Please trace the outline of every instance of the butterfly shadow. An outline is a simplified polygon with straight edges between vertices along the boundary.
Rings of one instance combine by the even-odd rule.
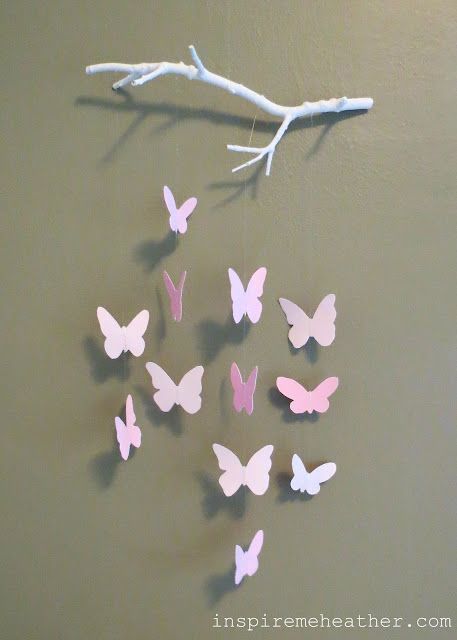
[[[108,357],[103,348],[100,347],[96,339],[91,336],[86,336],[82,342],[84,351],[88,362],[89,360],[91,376],[94,381],[99,384],[103,383],[110,378],[116,378],[122,381],[126,381],[130,375],[130,353],[125,353],[115,360]]]
[[[202,355],[203,363],[207,365],[214,361],[221,350],[228,344],[239,345],[245,340],[250,331],[251,323],[244,320],[238,324],[234,323],[231,313],[225,323],[219,323],[210,319],[206,319],[200,322],[197,326],[197,345]]]
[[[179,240],[178,238],[178,234],[170,230],[164,237],[163,239],[158,241],[153,239],[144,241],[138,244],[134,249],[134,258],[136,262],[142,264],[145,272],[148,273],[152,272],[163,259],[171,254],[177,249]]]
[[[279,491],[277,498],[277,502],[281,503],[294,502],[307,502],[314,497],[305,492],[295,491],[292,489],[290,485],[293,475],[287,472],[279,472],[276,477],[276,481]]]
[[[235,569],[235,563],[225,572],[211,575],[205,582],[204,589],[207,597],[208,603],[211,608],[218,604],[223,597],[227,594],[234,591],[238,588],[234,581]]]
[[[319,355],[319,346],[317,342],[314,338],[310,337],[304,347],[297,349],[288,340],[289,350],[292,356],[296,356],[303,350],[305,353],[308,360],[311,364],[315,364],[317,362]]]
[[[213,519],[220,511],[224,511],[234,520],[242,518],[245,514],[247,501],[247,492],[246,487],[242,487],[232,496],[228,497],[223,494],[218,483],[210,476],[206,473],[201,472],[197,474],[197,479],[204,495],[201,503],[204,516],[208,519]]]
[[[151,396],[150,391],[139,385],[134,386],[136,392],[140,397],[144,405],[146,416],[149,421],[154,427],[158,428],[164,425],[174,436],[178,437],[182,435],[183,431],[181,409],[175,405],[169,412],[164,412],[160,410]]]
[[[290,400],[280,393],[276,386],[271,386],[268,392],[268,396],[271,403],[278,408],[282,410],[282,421],[290,424],[299,422],[302,423],[307,422],[314,423],[319,420],[319,413],[315,412],[311,413],[296,414],[291,411],[290,406]]]

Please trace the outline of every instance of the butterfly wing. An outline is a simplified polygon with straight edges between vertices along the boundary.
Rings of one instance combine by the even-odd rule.
[[[124,335],[121,327],[112,315],[104,308],[100,306],[97,309],[97,316],[102,333],[105,337],[104,350],[111,359],[116,359],[124,351],[125,341]]]
[[[246,484],[253,493],[257,495],[262,495],[267,491],[269,484],[269,472],[272,465],[271,456],[274,449],[274,445],[266,445],[255,453],[253,455],[246,466],[246,471],[245,480]]]
[[[177,230],[181,233],[185,233],[187,230],[187,218],[191,215],[195,208],[197,204],[197,198],[191,197],[183,203],[177,211],[176,217],[177,223]]]
[[[296,349],[301,348],[306,344],[310,336],[310,320],[306,313],[297,305],[288,299],[283,298],[279,298],[279,303],[286,317],[288,324],[291,325],[288,335],[289,340]]]
[[[157,390],[153,397],[156,403],[162,411],[167,412],[171,410],[177,400],[177,395],[178,391],[177,387],[173,381],[163,369],[157,364],[153,362],[146,363],[146,368],[151,376],[153,386],[154,386]]]
[[[259,321],[262,311],[262,304],[259,298],[262,296],[265,279],[267,274],[267,270],[264,266],[255,271],[248,284],[246,291],[246,312],[251,322],[255,324]]]
[[[320,484],[332,478],[335,473],[337,468],[335,463],[329,462],[331,463],[326,463],[319,466],[310,473],[309,474],[309,485],[305,490],[311,495],[316,495],[320,490]]]
[[[335,300],[335,294],[329,294],[320,303],[310,323],[310,332],[319,344],[323,346],[328,346],[334,341],[335,335],[335,326],[334,322],[336,317]]]
[[[163,191],[164,200],[168,210],[170,216],[169,221],[170,227],[172,231],[177,232],[178,230],[177,209],[175,199],[172,193],[170,188],[168,186],[164,186]]]
[[[143,336],[147,328],[149,320],[149,311],[143,309],[129,324],[126,328],[126,347],[133,355],[137,357],[143,354],[145,347],[145,343]]]
[[[315,411],[321,413],[323,413],[327,411],[329,407],[329,403],[328,399],[338,387],[339,381],[337,377],[329,377],[319,384],[314,390],[310,392],[311,404],[311,411]]]
[[[254,395],[255,391],[258,372],[258,367],[256,366],[251,372],[244,386],[243,393],[244,391],[244,404],[245,410],[248,415],[252,415],[254,408]]]
[[[121,456],[124,460],[128,459],[130,448],[130,438],[128,433],[128,429],[120,417],[116,416],[115,419],[115,424],[117,439],[119,446]]]
[[[306,469],[304,464],[301,459],[297,454],[294,454],[292,458],[292,467],[294,475],[292,479],[290,484],[291,488],[295,491],[300,491],[303,493],[306,489],[307,479],[309,475]]]
[[[195,414],[201,407],[202,401],[201,397],[202,387],[202,378],[204,371],[204,367],[200,365],[195,367],[185,374],[178,385],[177,394],[177,400],[179,405],[189,414]]]
[[[233,390],[233,406],[237,412],[241,412],[243,408],[244,404],[244,384],[242,378],[241,373],[236,363],[234,361],[231,366],[230,375],[231,382]]]
[[[232,312],[234,321],[238,324],[246,312],[246,293],[242,283],[237,273],[231,268],[228,269],[229,278],[231,285]]]
[[[219,468],[224,472],[219,479],[219,483],[222,488],[225,495],[229,497],[233,495],[243,484],[243,480],[244,468],[235,454],[227,448],[219,444],[213,444],[213,450],[218,460]]]
[[[163,279],[168,294],[171,314],[174,320],[178,322],[182,320],[182,296],[184,284],[187,272],[185,270],[181,275],[180,280],[177,288],[176,289],[168,273],[164,269],[163,274]]]
[[[278,389],[283,395],[292,400],[290,404],[290,408],[293,413],[298,414],[312,411],[310,401],[311,397],[309,392],[299,383],[293,379],[284,377],[277,377],[276,384]]]
[[[126,428],[128,432],[130,443],[137,448],[141,446],[141,431],[139,427],[135,424],[136,418],[133,407],[133,400],[131,395],[129,394],[127,398],[126,405]]]
[[[245,553],[240,545],[236,545],[235,550],[235,567],[236,565],[235,574],[235,584],[238,585],[246,574],[245,565]]]

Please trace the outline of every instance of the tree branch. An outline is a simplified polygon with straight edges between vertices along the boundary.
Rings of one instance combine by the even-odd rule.
[[[314,102],[305,102],[297,106],[290,107],[277,104],[269,100],[262,95],[240,84],[208,71],[202,62],[193,45],[189,45],[190,52],[194,65],[187,65],[182,62],[176,63],[165,62],[132,64],[112,63],[105,63],[86,66],[86,74],[91,75],[97,73],[113,72],[127,74],[112,85],[114,91],[127,85],[140,86],[161,76],[170,74],[183,76],[190,80],[197,80],[220,88],[232,94],[240,97],[252,103],[260,109],[273,116],[282,118],[282,123],[271,142],[266,147],[245,147],[237,145],[227,145],[228,150],[238,152],[255,154],[252,159],[234,168],[232,172],[248,167],[267,157],[266,168],[266,175],[270,174],[272,160],[277,146],[293,120],[330,112],[338,112],[350,110],[369,110],[373,105],[373,98],[356,98],[352,99],[345,97]]]

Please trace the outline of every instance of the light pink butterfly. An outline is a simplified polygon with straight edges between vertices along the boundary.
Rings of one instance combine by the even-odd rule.
[[[116,359],[121,353],[129,351],[135,356],[140,356],[144,352],[145,346],[145,342],[143,336],[147,328],[149,320],[149,311],[143,310],[126,326],[121,326],[107,310],[102,307],[97,307],[97,315],[101,330],[106,339],[104,345],[105,351],[111,359]]]
[[[233,406],[238,413],[244,409],[247,414],[252,415],[254,408],[254,396],[256,385],[258,370],[257,366],[252,370],[246,382],[243,381],[240,370],[234,361],[231,366],[231,382],[233,390]]]
[[[162,411],[167,412],[171,410],[174,405],[181,406],[188,414],[194,414],[200,410],[202,402],[201,396],[202,388],[202,378],[204,371],[203,366],[196,366],[185,374],[177,385],[159,365],[153,362],[147,362],[146,368],[151,376],[153,386],[158,389],[153,397],[156,403]]]
[[[329,407],[329,403],[328,398],[334,393],[338,386],[339,382],[338,377],[329,377],[319,384],[314,390],[310,391],[293,379],[284,377],[278,377],[276,383],[280,392],[288,398],[292,400],[289,407],[294,414],[311,413],[315,411],[322,414],[327,411]]]
[[[253,454],[246,466],[243,466],[237,456],[229,449],[219,444],[213,444],[213,450],[218,460],[219,468],[225,472],[219,477],[219,482],[225,495],[229,497],[236,493],[241,486],[247,486],[255,495],[262,495],[267,491],[269,484],[269,472],[272,466],[271,457],[274,449],[273,445],[267,445],[262,448]]]
[[[335,302],[335,294],[328,294],[321,302],[315,312],[313,317],[309,318],[305,312],[297,305],[289,300],[284,298],[279,298],[279,302],[282,309],[286,316],[287,321],[291,328],[288,335],[290,341],[294,347],[298,349],[306,344],[311,336],[322,346],[327,346],[331,344],[335,337],[335,326],[334,322],[336,317]]]
[[[120,417],[116,416],[115,419],[115,427],[121,455],[124,460],[128,460],[131,445],[137,448],[139,448],[141,444],[141,431],[139,427],[135,425],[136,417],[134,413],[132,395],[127,396],[125,412],[126,414],[126,420],[125,424]]]
[[[182,301],[183,289],[187,272],[185,271],[181,273],[180,279],[177,287],[176,288],[168,273],[164,269],[163,274],[163,279],[168,294],[170,305],[171,314],[174,320],[178,322],[182,320]]]
[[[235,573],[235,584],[238,585],[246,575],[252,577],[257,572],[259,564],[258,560],[258,556],[263,546],[264,536],[263,530],[259,530],[254,536],[249,546],[248,550],[245,553],[240,545],[236,545],[235,552],[235,562],[236,566]]]
[[[239,323],[245,314],[248,316],[252,323],[258,323],[262,312],[262,304],[259,299],[263,293],[263,289],[267,271],[266,267],[261,267],[254,272],[245,291],[245,289],[237,273],[232,268],[228,268],[228,272],[231,285],[231,295],[233,316],[235,323]]]
[[[321,464],[312,471],[308,472],[300,457],[296,454],[294,454],[292,460],[292,467],[294,474],[290,484],[291,488],[295,491],[306,492],[310,495],[316,495],[320,490],[320,485],[333,477],[337,469],[336,464],[332,462]]]
[[[165,202],[170,215],[169,223],[172,231],[184,234],[187,230],[188,225],[187,220],[194,210],[197,204],[197,198],[192,197],[187,200],[178,208],[176,205],[175,199],[169,187],[164,186],[163,193]]]

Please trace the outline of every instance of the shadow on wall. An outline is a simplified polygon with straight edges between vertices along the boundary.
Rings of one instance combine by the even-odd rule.
[[[83,348],[87,359],[89,363],[91,376],[94,381],[99,384],[103,383],[110,378],[116,378],[122,381],[126,381],[130,375],[130,353],[122,354],[118,359],[110,359],[94,337],[90,336],[86,336],[83,341]]]
[[[247,491],[246,487],[241,487],[232,497],[226,497],[223,493],[218,482],[214,481],[207,473],[202,472],[197,474],[197,479],[203,492],[202,503],[202,510],[205,518],[210,519],[216,516],[219,512],[224,511],[233,519],[240,519],[245,515],[247,500]]]
[[[135,391],[140,397],[144,405],[146,416],[149,422],[155,427],[165,426],[174,436],[178,437],[182,435],[183,431],[181,408],[175,405],[169,412],[164,412],[159,409],[152,397],[152,392],[139,385],[135,385]]]
[[[271,403],[276,407],[282,410],[282,420],[286,423],[308,422],[313,423],[317,422],[319,420],[319,416],[318,412],[298,414],[293,413],[290,408],[290,400],[285,397],[277,388],[276,386],[272,386],[268,392],[268,396]]]
[[[204,320],[197,325],[197,346],[202,355],[203,364],[206,365],[213,362],[223,347],[229,344],[240,345],[245,339],[249,333],[252,324],[243,320],[240,324],[235,324],[231,313],[224,324],[208,319]]]
[[[234,591],[237,587],[234,582],[235,567],[235,563],[233,563],[232,567],[227,571],[220,574],[215,574],[209,577],[205,583],[204,588],[207,598],[209,606],[213,607],[228,593]]]

